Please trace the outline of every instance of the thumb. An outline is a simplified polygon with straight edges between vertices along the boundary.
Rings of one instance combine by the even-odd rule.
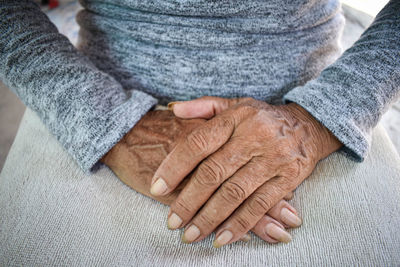
[[[206,96],[197,99],[188,101],[172,102],[168,104],[168,108],[173,111],[175,116],[186,119],[194,118],[198,118],[209,119],[225,110],[231,106],[238,103],[241,100],[237,99],[232,99],[216,97]]]

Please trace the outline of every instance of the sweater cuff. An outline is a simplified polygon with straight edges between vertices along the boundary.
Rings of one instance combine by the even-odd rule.
[[[77,143],[79,147],[75,146],[76,145],[69,147],[68,151],[75,159],[83,170],[89,173],[97,168],[99,160],[131,129],[153,106],[157,104],[157,100],[151,96],[140,91],[135,90],[130,91],[131,95],[125,102],[117,106],[107,114],[103,114],[101,118],[90,119],[88,127],[90,133]]]
[[[306,110],[317,120],[329,130],[344,145],[341,150],[351,159],[358,162],[362,162],[367,154],[369,147],[369,132],[365,131],[358,127],[350,113],[352,112],[350,108],[346,108],[348,103],[341,103],[334,94],[329,94],[329,92],[343,92],[347,89],[341,88],[340,90],[332,85],[320,82],[318,79],[309,82],[303,86],[294,88],[284,96],[284,103],[294,102],[302,107]]]

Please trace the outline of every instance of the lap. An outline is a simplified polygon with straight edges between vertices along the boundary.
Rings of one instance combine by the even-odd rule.
[[[0,265],[186,265],[191,266],[252,265],[256,266],[275,265],[352,265],[356,264],[375,265],[395,265],[400,263],[400,235],[398,231],[400,227],[400,159],[380,125],[375,130],[370,154],[363,163],[355,163],[337,153],[320,162],[314,172],[298,189],[292,202],[304,219],[303,227],[292,230],[294,240],[289,244],[270,245],[255,237],[248,243],[238,243],[218,249],[212,248],[212,237],[193,245],[181,244],[179,231],[169,231],[166,226],[167,207],[133,191],[121,183],[106,166],[93,174],[84,174],[48,131],[32,111],[28,109],[25,115],[0,177]]]

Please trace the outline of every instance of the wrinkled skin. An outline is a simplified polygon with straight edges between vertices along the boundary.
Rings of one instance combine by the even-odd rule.
[[[211,118],[182,139],[161,164],[153,179],[151,192],[155,195],[163,195],[173,191],[189,173],[195,171],[177,199],[171,204],[170,213],[180,218],[181,224],[174,228],[186,227],[183,239],[189,243],[201,240],[217,229],[216,239],[214,245],[218,247],[236,241],[256,225],[263,215],[288,193],[294,190],[304,179],[310,175],[318,161],[340,148],[341,144],[332,134],[306,111],[296,104],[274,106],[249,98],[233,100],[210,97],[187,102],[192,111],[181,116],[188,118],[198,117]],[[212,112],[195,115],[197,111],[208,105],[212,101]],[[179,104],[175,104],[174,113],[179,116]]]
[[[129,132],[105,155],[101,161],[107,165],[119,178],[124,183],[135,190],[160,202],[169,205],[175,200],[187,182],[188,178],[184,179],[175,189],[162,196],[154,196],[150,194],[150,187],[152,178],[156,170],[164,159],[173,149],[179,140],[185,139],[188,134],[198,127],[205,123],[205,119],[182,119],[178,118],[170,111],[150,111],[137,123],[133,129]],[[268,215],[264,215],[257,225],[252,231],[265,240],[271,243],[277,243],[279,239],[268,234],[265,230],[266,225],[272,223],[283,229],[286,228],[298,226],[287,223],[281,219],[281,211],[285,208],[296,214],[296,210],[282,199],[279,203],[269,210]],[[290,199],[293,194],[290,192],[285,198]]]
[[[177,196],[188,180],[184,179],[182,183],[173,191],[163,196],[154,196],[150,194],[151,179],[155,171],[167,155],[176,146],[176,141],[182,139],[196,127],[204,123],[204,119],[183,120],[175,117],[171,111],[150,111],[137,123],[133,129],[129,132],[103,157],[102,162],[106,164],[118,177],[121,181],[138,192],[154,199],[164,204],[169,205]]]

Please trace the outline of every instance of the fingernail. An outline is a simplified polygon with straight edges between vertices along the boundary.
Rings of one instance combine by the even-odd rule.
[[[213,243],[213,245],[215,248],[219,248],[226,244],[232,239],[233,235],[231,231],[227,230],[224,230],[219,236]]]
[[[168,188],[166,183],[165,183],[164,179],[160,178],[151,186],[150,193],[155,196],[159,196],[166,192]]]
[[[178,229],[181,224],[182,224],[182,220],[177,214],[173,213],[172,213],[169,218],[168,221],[168,228],[172,230]]]
[[[240,241],[247,242],[251,240],[251,238],[250,234],[247,233],[239,239],[242,240]]]
[[[269,223],[266,227],[266,233],[271,237],[281,242],[288,243],[292,240],[292,238],[290,234],[280,227],[273,223]]]
[[[191,225],[185,232],[182,238],[182,241],[185,243],[190,243],[197,239],[200,235],[200,231],[197,226],[193,225]]]
[[[287,226],[294,227],[298,227],[302,224],[302,220],[295,214],[288,209],[287,208],[283,208],[281,211],[281,219]]]
[[[167,109],[172,111],[173,110],[173,106],[179,102],[171,102],[167,104]]]

